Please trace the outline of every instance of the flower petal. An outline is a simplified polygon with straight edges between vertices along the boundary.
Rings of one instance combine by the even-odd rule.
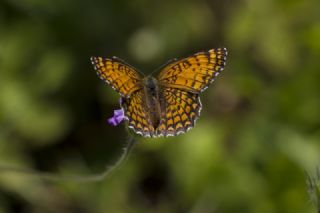
[[[121,121],[125,118],[124,114],[124,110],[122,109],[117,109],[119,110],[114,110],[114,116],[108,119],[108,123],[113,126],[116,126],[121,123]]]
[[[115,118],[113,117],[112,117],[108,119],[108,124],[114,126],[118,125],[118,124]]]
[[[117,109],[119,110],[114,110],[114,116],[118,116],[116,117],[120,116],[124,116],[124,112],[123,109]]]

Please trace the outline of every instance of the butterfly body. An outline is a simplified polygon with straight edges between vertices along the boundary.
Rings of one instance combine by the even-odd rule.
[[[110,59],[99,57],[92,57],[91,60],[99,76],[116,90],[121,96],[122,103],[121,106],[125,113],[129,128],[133,129],[136,133],[146,137],[173,136],[183,133],[194,127],[196,120],[200,117],[201,105],[199,94],[207,88],[208,86],[225,66],[227,52],[226,48],[218,48],[202,52],[197,53],[189,57],[180,60],[176,60],[164,67],[156,77],[150,76],[144,76],[139,73],[132,67],[115,58]]]
[[[159,126],[161,117],[165,110],[165,104],[163,94],[160,86],[155,78],[151,76],[148,76],[143,79],[143,87],[144,99],[145,99],[144,103],[145,109],[147,113],[147,117],[149,117],[149,121],[150,123],[153,127],[155,130]]]

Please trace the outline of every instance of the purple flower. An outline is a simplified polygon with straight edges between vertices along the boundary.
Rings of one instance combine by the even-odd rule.
[[[123,109],[117,109],[119,110],[114,110],[114,116],[108,119],[108,123],[113,126],[117,126],[125,117]]]

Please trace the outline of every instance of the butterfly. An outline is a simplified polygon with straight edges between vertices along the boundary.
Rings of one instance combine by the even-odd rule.
[[[204,91],[215,78],[224,68],[226,63],[227,48],[217,48],[206,51],[199,52],[183,59],[178,60],[176,59],[164,66],[156,77],[150,75],[146,76],[140,73],[133,67],[115,57],[111,59],[100,57],[91,57],[91,61],[100,78],[108,84],[121,95],[121,107],[124,111],[125,118],[128,122],[128,127],[138,134],[146,137],[175,136],[184,133],[193,128],[197,119],[199,118],[202,107],[199,94]]]

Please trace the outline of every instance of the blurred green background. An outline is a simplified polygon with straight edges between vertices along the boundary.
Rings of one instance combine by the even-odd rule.
[[[0,212],[162,212],[287,213],[316,212],[308,197],[305,181],[305,171],[313,172],[320,162],[320,59],[320,0],[243,0],[237,1],[199,0],[130,1],[38,0],[0,0],[0,164],[64,174],[89,174],[102,171],[117,159],[126,143],[128,135],[124,124],[114,127],[107,125],[106,120],[118,106],[119,95],[97,77],[89,60],[92,55],[109,57],[116,55],[148,74],[171,58],[180,58],[202,50],[218,47],[227,47],[229,52],[225,70],[201,96],[203,110],[195,128],[186,134],[176,137],[153,139],[138,138],[138,143],[126,162],[106,180],[96,183],[52,182],[22,174],[0,171]]]

